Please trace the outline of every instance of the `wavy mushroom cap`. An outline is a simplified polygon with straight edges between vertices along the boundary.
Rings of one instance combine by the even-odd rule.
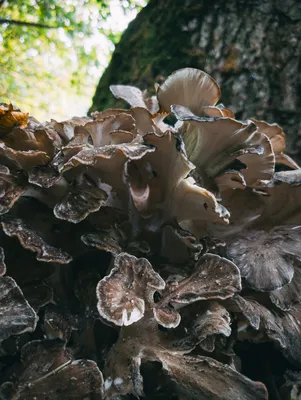
[[[21,169],[29,171],[34,167],[48,164],[61,145],[61,140],[58,134],[50,127],[45,124],[40,124],[38,121],[19,110],[16,111],[13,105],[1,105],[2,115],[0,110],[0,134],[1,132],[1,120],[5,127],[2,131],[0,143],[0,157],[1,163],[16,170]]]
[[[275,159],[271,143],[267,136],[259,132],[256,126],[253,122],[241,122],[231,118],[223,117],[209,118],[196,116],[191,111],[180,106],[174,105],[171,110],[179,120],[183,121],[183,125],[180,127],[179,131],[183,138],[188,159],[196,165],[196,171],[201,180],[206,181],[206,175],[213,179],[218,177],[224,187],[228,183],[230,188],[235,188],[237,179],[223,179],[224,174],[238,167],[236,173],[241,175],[241,184],[253,187],[261,186],[271,179],[273,175],[275,163]]]
[[[69,141],[74,137],[75,133],[75,128],[79,126],[84,126],[87,122],[91,121],[91,119],[86,117],[73,117],[71,119],[59,122],[57,121],[52,119],[51,122],[52,127],[57,131],[64,141]]]
[[[124,100],[126,102],[133,108],[143,108],[147,110],[152,114],[158,113],[159,109],[159,105],[156,96],[148,97],[146,92],[142,92],[139,88],[133,86],[127,85],[110,85],[110,89],[115,98]]]
[[[264,189],[262,199],[264,207],[261,217],[258,221],[258,226],[260,224],[266,228],[287,224],[293,224],[297,225],[301,224],[301,187],[298,182],[301,170],[300,169],[293,171],[288,171],[276,173],[274,176],[274,185],[272,182],[271,187]]]
[[[57,130],[68,129],[70,140],[61,150],[55,160],[55,166],[59,171],[72,185],[64,198],[59,201],[53,210],[58,218],[77,223],[86,218],[89,213],[96,212],[102,207],[113,202],[116,206],[119,200],[123,202],[123,208],[127,209],[128,197],[127,188],[124,182],[124,165],[129,160],[135,160],[144,156],[146,152],[155,150],[149,146],[144,145],[139,131],[145,127],[149,127],[149,112],[144,120],[145,110],[135,109],[131,111],[119,109],[111,109],[93,114],[94,120],[83,118],[74,118],[54,125]]]
[[[281,226],[273,229],[267,232],[257,230],[243,232],[243,236],[235,237],[228,245],[228,251],[229,255],[240,269],[241,274],[246,280],[247,284],[256,290],[263,291],[271,291],[281,288],[292,280],[294,272],[294,268],[292,260],[301,258],[301,252],[300,245],[301,243],[300,226]]]
[[[285,134],[283,130],[278,124],[274,123],[275,124],[270,124],[264,121],[260,121],[255,119],[250,119],[257,127],[258,131],[264,134],[270,139],[274,153],[279,154],[285,150],[286,146]]]
[[[213,194],[207,190],[196,185],[192,178],[187,178],[187,176],[194,167],[188,160],[182,148],[181,141],[171,132],[166,131],[161,137],[154,134],[149,134],[144,137],[145,143],[155,148],[153,155],[147,153],[141,160],[128,162],[126,173],[129,184],[131,196],[136,209],[143,218],[154,217],[148,221],[154,230],[158,229],[162,224],[175,220],[179,222],[192,219],[199,220],[209,220],[227,222],[227,212],[223,207],[219,205]]]
[[[177,104],[186,107],[197,115],[205,114],[201,107],[208,106],[214,106],[220,98],[220,89],[215,80],[203,71],[191,68],[185,68],[176,71],[172,74],[158,87],[157,96],[161,110],[167,113],[171,112],[170,105]]]

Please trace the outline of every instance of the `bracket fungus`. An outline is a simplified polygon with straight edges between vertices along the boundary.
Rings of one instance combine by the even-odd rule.
[[[220,103],[221,93],[218,83],[205,72],[190,67],[175,72],[159,85],[155,85],[156,95],[128,85],[113,85],[110,89],[115,98],[128,103],[129,109],[115,108],[94,112],[90,117],[74,117],[65,121],[40,122],[11,104],[0,104],[0,345],[0,399],[126,399],[143,396],[147,399],[277,400],[297,390],[301,371],[301,249],[301,168],[285,151],[286,143],[285,134],[280,126],[251,118],[243,121],[236,119],[232,110]],[[253,358],[259,353],[268,360],[263,364]]]

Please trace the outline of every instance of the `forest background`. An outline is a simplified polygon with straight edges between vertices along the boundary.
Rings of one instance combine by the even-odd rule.
[[[65,119],[73,116],[86,114],[90,106],[97,82],[109,62],[116,43],[120,40],[122,32],[146,2],[142,0],[37,0],[0,0],[0,101],[13,103],[42,121],[50,118]]]

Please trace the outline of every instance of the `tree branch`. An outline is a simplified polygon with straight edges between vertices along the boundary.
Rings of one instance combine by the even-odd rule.
[[[6,19],[0,18],[0,24],[7,24],[23,26],[27,26],[39,28],[54,29],[60,28],[58,27],[60,26],[51,26],[43,24],[31,22],[22,21],[10,19]]]

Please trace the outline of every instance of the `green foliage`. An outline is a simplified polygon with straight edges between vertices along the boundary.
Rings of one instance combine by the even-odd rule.
[[[143,5],[142,0],[113,1],[107,0],[0,0],[0,101],[10,101],[22,108],[41,117],[48,115],[66,116],[63,108],[74,103],[74,114],[88,108],[95,87],[98,79],[108,62],[115,43],[119,40],[121,32],[111,26],[109,22],[112,17],[112,4],[122,9],[126,19],[129,14]],[[35,24],[43,25],[48,27],[40,27]],[[7,24],[5,20],[12,21]]]

